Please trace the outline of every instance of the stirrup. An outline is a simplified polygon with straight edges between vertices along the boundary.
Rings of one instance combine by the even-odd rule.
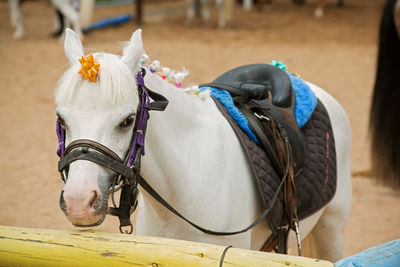
[[[301,238],[300,234],[298,221],[295,221],[294,223],[295,231],[297,242],[298,252],[298,256],[301,256],[302,252],[301,242]]]

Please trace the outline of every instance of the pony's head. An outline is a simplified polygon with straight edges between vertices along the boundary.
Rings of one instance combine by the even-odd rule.
[[[105,53],[93,53],[93,59],[100,64],[95,81],[85,78],[79,72],[83,65],[79,61],[84,55],[84,49],[78,36],[72,31],[67,29],[64,47],[66,56],[70,64],[70,68],[66,71],[59,81],[55,95],[58,120],[65,134],[65,146],[76,140],[90,140],[101,144],[115,153],[119,158],[124,159],[129,150],[137,109],[139,102],[136,75],[140,69],[140,62],[144,53],[140,29],[134,32],[130,41],[124,49],[121,56]],[[77,160],[68,163],[65,185],[60,196],[60,207],[74,226],[92,226],[101,224],[107,214],[109,190],[114,180],[116,173],[108,168],[102,166],[89,160]],[[90,147],[85,149],[93,150]]]

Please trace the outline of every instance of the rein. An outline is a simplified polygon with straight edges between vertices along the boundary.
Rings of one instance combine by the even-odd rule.
[[[116,172],[113,184],[110,190],[114,207],[108,208],[108,214],[119,217],[121,233],[132,233],[133,227],[129,217],[137,207],[138,184],[145,190],[158,202],[170,211],[188,223],[195,228],[207,234],[222,236],[233,235],[239,234],[248,231],[264,220],[271,210],[277,198],[287,179],[290,169],[289,162],[286,164],[282,179],[270,203],[256,220],[248,226],[240,230],[225,232],[215,231],[204,228],[190,221],[175,209],[152,188],[140,174],[141,160],[141,156],[145,154],[144,150],[146,129],[149,116],[149,111],[164,111],[168,104],[168,100],[163,96],[150,90],[145,86],[143,78],[145,74],[145,69],[142,69],[137,75],[137,85],[139,93],[140,102],[137,111],[138,116],[135,120],[135,124],[131,141],[130,148],[124,160],[123,160],[111,150],[103,145],[93,140],[83,139],[76,140],[72,142],[65,149],[65,130],[61,127],[61,123],[57,119],[57,133],[59,145],[57,153],[60,158],[58,165],[58,170],[64,183],[68,178],[68,174],[69,164],[77,160],[86,160],[91,161]],[[114,192],[122,187],[119,206],[118,208],[114,199]],[[285,139],[286,149],[289,155],[290,145]],[[129,231],[123,231],[122,227],[130,227]],[[154,100],[152,103],[150,99]]]

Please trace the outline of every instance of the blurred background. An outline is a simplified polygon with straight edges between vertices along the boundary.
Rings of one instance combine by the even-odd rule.
[[[210,1],[210,21],[207,27],[198,15],[187,27],[186,0],[136,0],[142,2],[142,13],[141,26],[137,25],[137,2],[121,0],[97,0],[88,25],[123,15],[125,22],[118,25],[106,26],[86,32],[83,42],[87,52],[104,51],[119,54],[121,50],[121,42],[128,40],[135,29],[142,28],[145,50],[152,60],[158,59],[162,65],[180,69],[185,66],[190,72],[183,86],[208,82],[227,70],[243,64],[256,63],[268,63],[275,59],[286,64],[289,72],[298,73],[304,79],[318,85],[334,96],[343,106],[351,121],[353,137],[352,154],[353,198],[351,215],[345,234],[345,256],[359,252],[369,247],[399,238],[400,206],[399,194],[370,180],[370,160],[368,130],[368,119],[371,95],[375,77],[378,29],[383,0],[344,0],[342,8],[337,5],[337,0],[325,0],[323,14],[316,12],[317,0],[308,0],[302,5],[295,4],[290,0],[257,1],[249,11],[238,1],[233,8],[232,20],[222,30],[218,23],[217,8],[214,1]],[[67,61],[64,55],[62,37],[50,37],[55,30],[55,13],[48,0],[25,0],[20,6],[25,34],[17,40],[12,37],[16,29],[11,25],[8,1],[0,0],[0,225],[42,228],[74,229],[58,206],[58,198],[63,184],[57,171],[56,147],[54,89],[57,81],[67,67]],[[98,229],[118,233],[118,219],[109,217]]]

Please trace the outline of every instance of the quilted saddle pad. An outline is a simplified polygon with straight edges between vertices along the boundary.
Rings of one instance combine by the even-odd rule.
[[[308,121],[301,129],[305,151],[305,157],[303,170],[295,177],[295,181],[298,199],[298,216],[300,220],[305,218],[313,214],[326,205],[334,196],[336,189],[336,155],[334,137],[328,113],[322,103],[318,100],[316,107],[311,117]],[[281,178],[277,175],[266,154],[263,149],[250,139],[247,134],[242,131],[238,125],[231,117],[224,106],[217,99],[213,98],[219,109],[231,125],[247,155],[250,164],[255,178],[264,208],[271,202],[274,194],[278,188]],[[279,197],[267,218],[270,227],[274,232],[279,226],[284,225],[284,208],[283,191],[279,193]]]

